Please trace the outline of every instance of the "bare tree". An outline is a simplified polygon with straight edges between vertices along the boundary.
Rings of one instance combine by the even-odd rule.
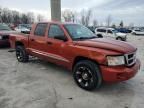
[[[12,23],[13,21],[13,16],[11,11],[9,10],[7,10],[7,23]]]
[[[103,27],[104,26],[103,22],[100,22],[100,26]]]
[[[124,27],[124,24],[122,20],[120,23],[120,27]]]
[[[90,22],[90,18],[92,14],[92,10],[88,10],[86,17],[86,26],[88,26]]]
[[[106,26],[109,27],[110,27],[112,20],[112,19],[111,15],[108,15],[106,19]]]
[[[2,12],[2,8],[0,6],[0,24],[2,21],[1,16]]]
[[[29,12],[27,13],[28,21],[30,24],[33,23],[34,23],[34,13],[33,12]]]
[[[93,27],[97,27],[98,26],[98,22],[95,18],[93,21]]]
[[[21,23],[26,24],[28,23],[27,15],[24,13],[21,15]]]
[[[130,23],[129,25],[129,29],[130,28],[134,27],[134,23]]]
[[[20,13],[16,11],[12,11],[13,19],[13,23],[16,25],[20,23],[21,23]]]
[[[86,13],[84,9],[81,13],[81,19],[80,23],[84,25],[86,25],[86,20],[85,22],[86,14],[85,16]]]
[[[6,8],[2,9],[0,10],[2,10],[1,13],[1,22],[6,23],[10,23],[8,24],[13,23],[15,24],[19,22],[17,21],[16,21],[20,16],[19,17],[19,12],[15,11],[12,11]],[[18,18],[17,19],[17,17],[18,17]]]
[[[112,28],[116,28],[116,24],[114,22],[112,25]]]
[[[62,14],[62,18],[63,18],[65,22],[75,22],[75,12],[74,12],[70,10],[67,9],[63,11]]]
[[[2,22],[7,23],[9,23],[8,14],[8,10],[9,9],[5,8],[2,10],[1,17]]]
[[[40,14],[38,14],[37,17],[37,21],[40,22],[44,20],[44,16],[43,16]]]
[[[80,20],[81,24],[82,24],[86,26],[89,26],[90,22],[90,19],[92,14],[92,10],[89,9],[88,11],[84,10],[81,12],[81,22]]]
[[[35,16],[33,12],[21,13],[18,11],[10,10],[7,8],[1,8],[0,6],[0,23],[15,24],[13,25],[24,24],[30,24],[35,22],[35,19],[37,19],[39,21],[43,21],[44,20],[44,16],[40,15],[40,14],[35,18]]]

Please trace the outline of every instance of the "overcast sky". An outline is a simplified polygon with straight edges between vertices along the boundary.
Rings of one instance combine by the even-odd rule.
[[[106,19],[107,16],[110,15],[112,16],[113,22],[114,23],[118,24],[122,19],[126,25],[130,25],[128,24],[133,23],[136,25],[140,26],[144,26],[144,0],[61,0],[62,2],[62,9],[71,9],[77,11],[84,9],[92,8],[94,12],[94,18],[96,18],[97,19],[99,23],[104,23]],[[3,7],[7,7],[7,8],[20,11],[25,12],[31,11],[36,13],[40,13],[44,15],[48,19],[50,19],[50,0],[0,0],[0,6]]]

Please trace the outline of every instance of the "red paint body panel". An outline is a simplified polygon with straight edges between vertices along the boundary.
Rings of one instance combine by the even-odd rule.
[[[78,57],[82,57],[95,61],[100,67],[102,76],[104,81],[109,82],[117,82],[127,80],[135,76],[135,75],[138,71],[140,67],[140,63],[139,60],[132,66],[131,67],[123,66],[115,66],[113,67],[107,66],[107,62],[106,57],[108,55],[118,55],[127,54],[133,52],[135,52],[137,49],[128,43],[124,42],[116,41],[105,39],[100,39],[98,38],[89,40],[81,41],[73,41],[65,28],[63,23],[52,22],[48,22],[47,24],[47,28],[45,32],[45,36],[41,37],[34,35],[34,31],[37,25],[38,24],[34,24],[31,31],[30,35],[18,34],[20,35],[11,35],[10,38],[11,47],[15,49],[15,42],[19,42],[23,43],[26,49],[28,54],[32,55],[51,62],[65,67],[69,69],[70,70],[72,70],[74,63],[75,59]],[[50,25],[51,24],[56,24],[60,26],[68,40],[68,41],[65,42],[60,40],[53,39],[48,37],[48,32]],[[48,43],[52,43],[52,45],[48,45]]]
[[[0,40],[0,47],[5,46],[9,46],[10,45],[9,40]]]
[[[136,65],[134,65],[131,67],[124,67],[126,66],[118,67],[114,67],[102,66],[100,67],[101,69],[102,74],[103,78],[104,81],[107,82],[111,83],[123,81],[127,80],[135,76],[140,68],[140,62],[138,59],[135,64]]]

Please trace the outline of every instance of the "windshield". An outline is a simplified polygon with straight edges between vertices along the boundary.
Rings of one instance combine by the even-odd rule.
[[[10,31],[11,30],[9,26],[5,24],[0,24],[0,30],[6,30]]]
[[[76,24],[66,24],[65,27],[73,40],[82,39],[89,39],[96,38],[96,35],[94,33],[84,26]]]
[[[116,33],[120,32],[117,30],[112,30],[112,32]]]

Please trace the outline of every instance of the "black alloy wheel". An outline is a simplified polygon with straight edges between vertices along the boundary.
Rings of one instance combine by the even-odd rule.
[[[102,78],[100,72],[100,71],[97,64],[91,61],[87,60],[83,61],[82,61],[76,64],[76,66],[74,68],[74,77],[75,81],[78,85],[80,87],[86,90],[92,90],[96,88],[99,88],[102,82]]]
[[[26,52],[24,47],[22,46],[17,46],[16,49],[16,56],[18,61],[21,62],[28,62],[29,58],[29,56]]]

